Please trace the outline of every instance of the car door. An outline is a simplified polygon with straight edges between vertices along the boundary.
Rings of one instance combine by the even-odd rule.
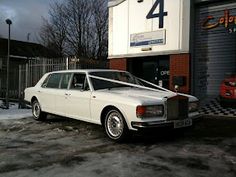
[[[90,105],[91,93],[91,89],[90,91],[89,87],[85,73],[74,73],[71,80],[69,88],[65,93],[66,97],[67,97],[66,101],[66,105],[68,116],[71,117],[82,120],[89,121],[91,120]]]
[[[67,109],[67,104],[66,102],[68,98],[67,92],[69,85],[72,74],[73,73],[63,73],[61,77],[61,79],[60,83],[59,88],[56,95],[55,96],[55,108],[56,114],[63,116],[68,116],[67,112],[69,111],[67,111],[68,107]]]
[[[61,78],[61,73],[54,73],[50,75],[46,83],[43,83],[42,87],[43,88],[38,91],[38,98],[43,111],[45,111],[51,113],[56,113],[55,108],[55,95],[56,97],[58,90],[59,92],[59,85]]]

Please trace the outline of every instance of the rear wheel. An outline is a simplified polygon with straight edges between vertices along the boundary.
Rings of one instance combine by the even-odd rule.
[[[42,112],[41,107],[38,101],[39,100],[35,100],[34,102],[33,100],[32,107],[32,113],[35,120],[45,120],[47,115],[45,112]]]
[[[105,123],[105,129],[106,133],[110,139],[114,140],[115,141],[120,142],[127,138],[128,134],[128,129],[127,125],[123,116],[118,110],[114,109],[113,109],[109,111],[108,112],[106,115],[104,125]]]

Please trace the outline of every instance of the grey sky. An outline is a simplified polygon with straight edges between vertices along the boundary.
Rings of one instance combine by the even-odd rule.
[[[61,2],[64,0],[0,0],[0,36],[7,38],[8,36],[8,26],[5,21],[8,17],[9,18],[11,19],[13,23],[11,26],[11,38],[17,40],[27,41],[27,34],[30,33],[30,41],[37,42],[36,40],[36,36],[39,30],[42,23],[42,16],[46,18],[48,18],[48,16],[49,4],[54,2],[57,1]]]

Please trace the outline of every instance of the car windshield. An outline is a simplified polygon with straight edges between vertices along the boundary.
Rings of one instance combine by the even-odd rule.
[[[129,73],[120,71],[103,71],[99,72],[91,72],[90,75],[104,78],[109,79],[125,82],[127,83],[140,85],[139,81],[133,76]],[[129,87],[129,86],[122,84],[117,83],[109,81],[101,80],[102,79],[91,78],[91,80],[94,90],[104,89],[108,89],[120,87]]]

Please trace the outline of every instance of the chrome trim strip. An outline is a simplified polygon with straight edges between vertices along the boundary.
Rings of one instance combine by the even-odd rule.
[[[134,128],[138,129],[139,128],[150,128],[159,127],[172,126],[172,124],[173,124],[175,120],[169,120],[171,121],[164,120],[163,121],[159,121],[147,122],[131,122],[131,126]],[[203,116],[200,114],[192,117],[186,118],[188,119],[192,119],[194,121],[199,118]],[[138,124],[143,124],[141,125],[137,125]],[[136,124],[136,125],[132,125],[135,124]]]

